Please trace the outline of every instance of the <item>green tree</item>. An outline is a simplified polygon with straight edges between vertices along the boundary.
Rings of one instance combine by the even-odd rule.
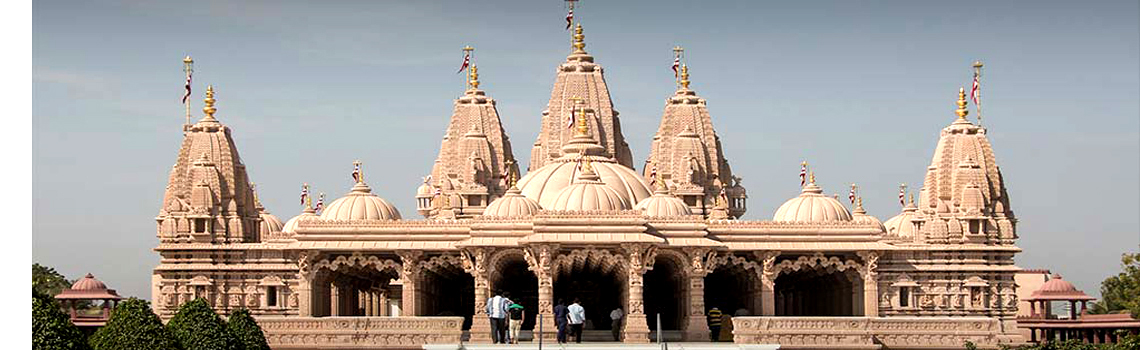
[[[181,306],[176,314],[166,326],[177,343],[185,350],[239,350],[238,345],[228,331],[224,322],[209,305],[205,299],[198,298]]]
[[[61,274],[52,268],[41,265],[35,262],[32,267],[32,275],[33,289],[39,292],[47,295],[53,297],[71,286],[72,282],[67,279]]]
[[[52,297],[33,289],[33,304],[32,308],[33,350],[87,350],[85,335],[70,321],[70,317],[64,313]]]
[[[231,313],[226,324],[229,332],[239,345],[239,349],[250,350],[270,350],[264,335],[263,331],[247,309],[239,309]]]
[[[1090,313],[1099,314],[1111,313],[1121,311],[1129,311],[1133,317],[1140,317],[1140,254],[1122,254],[1122,272],[1115,276],[1110,276],[1103,281],[1101,287],[1102,300],[1095,303],[1090,309]]]
[[[131,298],[118,304],[112,312],[110,320],[90,338],[89,343],[94,350],[118,350],[122,349],[145,350],[178,350],[177,344],[156,315],[152,312],[149,302],[135,298]]]

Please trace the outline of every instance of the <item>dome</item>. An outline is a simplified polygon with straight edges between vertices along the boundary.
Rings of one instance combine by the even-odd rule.
[[[655,191],[654,195],[637,203],[635,209],[639,210],[649,217],[667,217],[693,215],[691,208],[681,199],[669,193],[668,190],[662,187]]]
[[[1033,292],[1028,300],[1092,300],[1094,299],[1078,289],[1071,283],[1062,279],[1059,274],[1053,274],[1050,279],[1043,284],[1039,289]]]
[[[282,233],[290,234],[294,234],[299,220],[306,220],[312,218],[318,218],[318,216],[313,208],[306,208],[302,213],[286,221],[281,230]]]
[[[544,208],[553,208],[553,203],[563,189],[570,187],[579,173],[578,163],[568,157],[563,157],[527,174],[518,182],[522,194],[536,201]],[[628,203],[637,203],[651,195],[651,191],[643,178],[632,169],[619,164],[608,158],[600,157],[587,157],[591,162],[591,166],[602,184],[613,190]]]
[[[593,171],[589,163],[583,163],[583,170],[578,174],[577,179],[573,184],[562,189],[549,207],[553,210],[564,211],[608,211],[627,210],[631,208],[628,200],[600,179],[600,176]]]
[[[512,186],[505,195],[491,202],[484,210],[482,215],[489,217],[515,217],[532,216],[542,209],[540,205],[534,200],[521,195],[521,191],[516,187]]]
[[[54,297],[58,299],[102,300],[117,300],[122,299],[115,290],[107,288],[104,283],[96,279],[92,274],[88,273],[87,275],[77,281],[68,289],[63,291]]]
[[[429,197],[434,195],[434,191],[432,186],[426,181],[418,187],[417,192],[417,197]]]
[[[852,212],[852,218],[853,222],[866,224],[870,224],[874,225],[880,229],[880,231],[885,232],[885,228],[883,224],[879,219],[874,216],[868,214],[862,206],[862,198],[860,197],[857,201],[857,206]]]
[[[915,237],[914,226],[911,221],[916,217],[917,208],[912,200],[903,210],[903,212],[887,220],[883,225],[885,228],[885,232],[890,236],[895,236],[903,238],[911,238]]]
[[[262,235],[270,235],[276,233],[282,232],[283,224],[279,218],[267,211],[263,210],[260,211],[261,225],[261,231],[260,231]]]
[[[822,195],[822,189],[813,183],[809,183],[803,189],[800,195],[785,202],[776,212],[773,221],[815,223],[842,221],[852,221],[852,216],[844,206],[836,199]]]
[[[106,290],[107,289],[106,285],[102,282],[94,278],[94,277],[90,272],[86,276],[80,279],[73,284],[70,289],[72,290],[81,291]]]
[[[400,220],[401,216],[396,208],[387,201],[371,193],[371,189],[364,182],[357,182],[347,195],[334,201],[324,208],[320,216],[320,220]]]

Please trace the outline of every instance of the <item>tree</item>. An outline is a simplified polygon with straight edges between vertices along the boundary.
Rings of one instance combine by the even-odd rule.
[[[135,298],[131,298],[118,304],[112,312],[110,320],[90,338],[89,343],[94,350],[116,350],[123,349],[146,350],[178,350],[177,344],[156,315],[152,312],[149,302]]]
[[[70,288],[72,282],[68,280],[61,274],[52,268],[41,265],[35,262],[32,267],[32,275],[33,289],[50,297],[54,297],[64,290]]]
[[[33,288],[33,307],[32,311],[33,335],[33,350],[87,350],[85,335],[70,321],[70,317],[62,311],[60,307],[51,296],[37,291]]]
[[[215,313],[204,298],[198,298],[181,306],[176,314],[166,326],[175,340],[184,350],[238,350],[238,344],[227,330],[225,322]]]
[[[1133,317],[1140,317],[1140,253],[1136,254],[1122,254],[1122,272],[1115,276],[1110,276],[1103,281],[1101,287],[1102,300],[1095,303],[1089,313],[1099,314],[1110,313],[1121,311],[1129,311]]]
[[[240,349],[249,350],[270,350],[265,337],[263,331],[247,309],[238,309],[230,314],[227,324],[228,331],[237,342]]]

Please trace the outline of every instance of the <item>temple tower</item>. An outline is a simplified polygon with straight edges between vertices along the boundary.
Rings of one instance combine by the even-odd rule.
[[[727,210],[727,216],[733,218],[740,217],[746,210],[746,192],[739,177],[734,176],[724,155],[720,140],[713,127],[705,99],[689,88],[689,74],[687,65],[682,65],[680,69],[678,89],[675,94],[667,99],[659,129],[653,139],[643,174],[648,182],[665,181],[678,197],[682,198],[695,214],[710,215],[719,210],[718,216],[724,216],[723,211]]]
[[[213,87],[207,89],[204,109],[205,116],[196,123],[185,128],[184,139],[169,178],[160,212],[156,218],[160,243],[236,243],[261,241],[260,216],[245,168],[231,136],[231,130],[213,117],[216,111]]]
[[[463,95],[455,100],[453,114],[442,141],[439,153],[431,172],[417,192],[417,208],[419,213],[428,218],[467,218],[482,214],[483,210],[491,201],[502,196],[509,187],[507,180],[511,173],[518,171],[508,137],[502,127],[500,117],[496,109],[496,101],[479,88],[478,71],[474,64],[469,69],[467,89]]]
[[[575,104],[567,102],[579,98],[585,102],[582,107],[591,118],[589,118],[590,129],[595,131],[592,135],[604,149],[604,156],[614,159],[620,164],[632,168],[632,154],[621,132],[619,114],[614,108],[603,74],[603,68],[594,62],[594,58],[584,50],[585,46],[581,23],[575,27],[574,40],[571,53],[563,63],[558,66],[555,81],[547,107],[542,113],[541,130],[531,152],[531,159],[528,169],[538,169],[563,155],[563,146],[575,136],[572,117]]]
[[[1017,236],[1015,229],[1016,220],[1010,206],[1008,195],[990,143],[986,136],[986,129],[967,120],[966,97],[964,89],[959,90],[957,119],[942,130],[920,194],[917,217],[914,221],[918,226],[919,240],[937,244],[969,243],[990,244],[1013,244]]]

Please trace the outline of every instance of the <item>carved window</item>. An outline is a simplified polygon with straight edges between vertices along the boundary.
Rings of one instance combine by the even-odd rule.
[[[899,287],[899,306],[904,308],[910,306],[909,300],[911,295],[910,291],[910,287],[902,286],[904,287]]]
[[[201,218],[197,218],[199,219],[195,219],[195,232],[198,233],[202,233],[206,232],[206,220]]]
[[[481,204],[481,200],[480,196],[470,196],[468,200],[469,207],[470,206],[480,206]]]
[[[980,230],[980,221],[978,220],[969,220],[969,229],[971,234],[979,234]]]
[[[268,286],[266,292],[266,306],[273,307],[277,306],[278,292],[277,286]]]

